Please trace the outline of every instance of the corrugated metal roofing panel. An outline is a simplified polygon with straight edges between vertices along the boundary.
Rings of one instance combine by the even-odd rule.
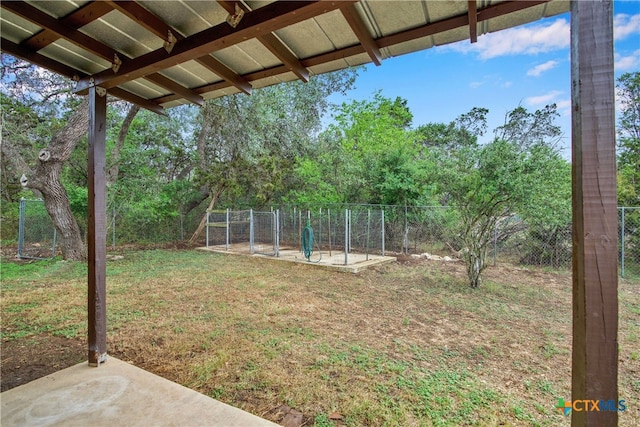
[[[145,79],[138,79],[125,83],[123,83],[120,87],[130,92],[135,93],[147,99],[160,98],[158,97],[169,95],[170,93],[169,91]]]
[[[222,80],[222,78],[201,64],[195,61],[189,61],[164,70],[160,73],[185,87],[190,88],[195,88],[214,82]]]
[[[337,11],[335,11],[316,17],[314,21],[321,31],[326,35],[327,39],[331,42],[332,46],[329,50],[339,49],[353,45],[358,42],[357,38],[349,28],[345,19],[341,12]],[[313,55],[309,55],[305,57],[312,56]]]
[[[61,18],[69,14],[78,8],[90,2],[88,1],[71,1],[67,0],[51,1],[35,1],[31,0],[26,2],[32,6],[56,18]]]
[[[249,90],[248,81],[255,88],[290,80],[305,76],[306,71],[288,57],[287,50],[304,65],[312,75],[370,62],[378,56],[386,58],[470,38],[467,1],[380,1],[376,0],[307,2],[244,1],[239,3],[245,11],[236,28],[226,22],[233,3],[222,4],[214,1],[185,0],[165,1],[141,0],[136,2],[100,3],[81,1],[2,2],[1,33],[11,53],[48,66],[53,63],[38,59],[41,55],[96,78],[81,80],[81,87],[93,83],[110,87],[118,86],[145,100],[156,100],[166,106],[178,105],[198,98],[187,89],[196,89],[204,99]],[[477,35],[511,27],[568,11],[569,1],[524,2],[480,0],[475,3],[480,16],[492,16],[487,20],[478,22]],[[227,72],[211,70],[194,60],[209,54],[228,68]],[[115,50],[124,64],[118,72],[111,71],[112,60],[107,54]],[[171,45],[164,47],[170,30],[177,40],[170,54]],[[87,36],[96,41],[84,45]],[[255,36],[272,35],[277,36],[260,39]],[[98,11],[94,16],[82,10]],[[183,95],[166,92],[173,89]],[[160,83],[171,88],[159,87]]]
[[[180,34],[187,37],[225,21],[227,14],[225,10],[215,1],[185,1],[181,0],[167,1],[144,0],[139,2],[142,6],[157,16],[161,17],[164,22],[175,29]]]
[[[265,46],[256,40],[253,39],[216,52],[213,56],[217,58],[226,65],[241,75],[276,66],[281,63]]]
[[[84,33],[97,40],[102,40],[104,44],[124,54],[123,56],[131,58],[139,56],[162,47],[163,41],[147,30],[117,11],[113,11],[100,18],[82,27],[80,32]]]
[[[328,28],[324,30],[316,19],[311,19],[288,27],[277,31],[276,34],[289,48],[297,58],[305,58],[310,57],[320,52],[326,52],[335,49],[334,45],[327,34]],[[349,29],[348,24],[342,15],[338,10],[326,15],[332,15],[327,18],[333,21],[334,27],[339,26],[341,28],[333,30],[334,34],[338,32],[345,33],[345,29]],[[358,42],[358,38],[353,35],[350,39],[350,45]]]
[[[72,43],[65,40],[59,40],[41,49],[39,53],[50,58],[57,59],[63,64],[68,65],[85,73],[90,75],[111,67],[111,63],[103,59],[96,55],[92,54]]]
[[[367,11],[369,19],[373,22],[373,26],[381,33],[377,36],[383,36],[396,33],[407,29],[414,28],[429,22],[425,15],[426,3],[422,1],[396,2],[389,1],[368,1],[364,3],[363,10]],[[432,4],[438,2],[430,2],[430,8],[438,8]]]
[[[2,37],[7,39],[15,43],[19,43],[41,30],[41,27],[30,22],[17,15],[3,9],[0,15],[0,26],[2,33]]]

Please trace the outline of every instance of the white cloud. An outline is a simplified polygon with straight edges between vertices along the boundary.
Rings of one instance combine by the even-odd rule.
[[[486,34],[479,37],[477,43],[470,44],[467,40],[442,47],[446,50],[452,50],[464,53],[476,52],[482,60],[502,56],[524,54],[537,54],[569,48],[570,42],[570,23],[565,19],[557,19],[553,21],[507,29],[493,33]]]
[[[546,105],[552,103],[551,102],[564,92],[560,91],[555,90],[557,91],[552,91],[542,95],[529,97],[525,99],[526,103],[533,106],[540,105]]]
[[[571,99],[561,99],[555,102],[559,113],[564,117],[570,117],[571,115]]]
[[[625,56],[615,53],[615,60],[614,67],[616,71],[625,71],[634,70],[640,68],[640,48],[629,55]]]
[[[623,14],[616,14],[614,17],[614,40],[622,40],[634,34],[640,34],[640,14],[631,15]]]
[[[558,61],[552,60],[550,60],[542,64],[540,64],[531,69],[527,71],[526,75],[537,77],[541,75],[541,74],[554,68],[559,64]]]

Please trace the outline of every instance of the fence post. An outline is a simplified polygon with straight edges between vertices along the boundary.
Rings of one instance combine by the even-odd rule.
[[[345,260],[344,264],[346,265],[348,264],[349,238],[350,231],[349,230],[349,210],[345,208],[345,239],[344,246]]]
[[[331,227],[330,214],[330,210],[328,207],[327,211],[328,219],[328,235],[329,253],[329,257],[331,257],[332,256],[331,251]]]
[[[352,221],[351,212],[352,212],[350,208],[348,211],[348,232],[349,230],[348,237],[348,247],[350,252],[352,246],[351,231],[351,224],[352,226],[351,219]]]
[[[228,207],[226,210],[226,242],[225,247],[227,251],[229,250],[230,230],[229,228],[230,226],[229,222],[230,218],[229,219],[230,211]]]
[[[279,209],[276,209],[275,214],[276,223],[275,232],[275,256],[279,258],[279,253],[280,233],[280,213]]]
[[[18,248],[18,255],[17,253],[18,259],[22,257],[24,238],[24,231],[25,209],[25,199],[21,197],[19,208],[19,225]]]
[[[183,216],[182,207],[180,207],[179,217],[180,223],[180,240],[181,242],[184,241],[184,220]]]
[[[382,256],[385,256],[385,220],[384,209],[381,209],[381,234],[382,252]]]
[[[206,217],[205,222],[205,226],[206,244],[207,249],[209,246],[209,231],[210,225],[209,227],[210,219],[210,212],[208,211],[206,211],[205,215]]]
[[[621,277],[624,278],[625,274],[625,207],[621,207],[621,232],[620,230],[621,236]]]
[[[369,249],[370,229],[370,220],[371,212],[369,208],[367,211],[367,225],[366,244],[366,260],[369,260]]]
[[[498,222],[500,221],[496,221],[494,228],[494,259],[493,266],[496,266],[497,260],[497,240],[498,230],[497,232],[498,226]]]
[[[112,209],[112,249],[115,250],[116,244],[116,210],[115,205]]]
[[[406,255],[408,255],[409,251],[409,238],[408,213],[408,209],[406,203],[405,205],[405,225],[404,242],[403,240],[405,256]]]
[[[322,241],[322,208],[319,209],[318,220],[318,232],[316,238],[315,237],[317,247],[321,249]]]
[[[254,255],[254,230],[255,230],[254,226],[254,222],[253,209],[250,209],[250,223],[249,236],[250,254]]]

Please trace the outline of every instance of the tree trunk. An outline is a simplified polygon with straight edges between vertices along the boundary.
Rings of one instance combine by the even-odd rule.
[[[194,244],[202,233],[206,225],[207,218],[207,214],[205,213],[196,230],[192,236],[189,240],[189,244]],[[211,210],[215,205],[225,186],[219,186],[213,194],[210,202],[207,208],[207,212]]]
[[[36,190],[42,194],[46,208],[61,238],[61,247],[64,259],[83,261],[87,259],[87,252],[77,223],[72,213],[67,193],[61,182],[61,175],[64,163],[69,157],[79,141],[88,133],[88,100],[85,99],[78,107],[65,126],[52,139],[49,146],[39,152],[37,165],[31,176],[23,178],[22,186]]]
[[[128,132],[133,120],[140,109],[140,107],[132,104],[124,120],[118,135],[111,157],[111,164],[106,171],[107,187],[117,182],[119,171],[119,159],[120,151],[124,145]]]
[[[0,144],[0,170],[2,174],[2,183],[3,195],[8,203],[13,201],[12,195],[19,192],[21,187],[19,178],[23,175],[30,174],[31,170],[18,150],[12,143],[10,138],[3,138]],[[41,197],[41,194],[36,194],[35,197]]]

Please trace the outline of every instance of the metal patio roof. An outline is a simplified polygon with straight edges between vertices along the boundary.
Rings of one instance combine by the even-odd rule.
[[[203,100],[240,92],[250,93],[252,89],[298,79],[305,81],[312,75],[372,62],[378,65],[383,59],[467,39],[473,42],[481,35],[567,12],[570,6],[570,1],[499,1],[495,0],[449,1],[387,1],[371,0],[349,1],[187,1],[1,1],[1,50],[76,80],[78,93],[93,85],[106,89],[110,94],[156,112],[185,103],[201,104]]]

